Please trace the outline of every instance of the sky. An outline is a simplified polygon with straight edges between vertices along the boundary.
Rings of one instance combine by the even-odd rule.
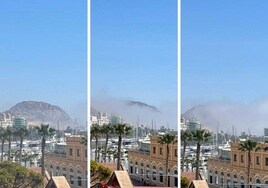
[[[82,118],[86,121],[87,79],[87,4],[86,0],[73,1],[69,0],[59,0],[55,1],[51,0],[43,1],[29,0],[25,1],[17,0],[11,1],[1,1],[0,6],[0,37],[0,75],[1,89],[0,96],[1,100],[0,107],[0,111],[7,110],[18,102],[30,100],[47,102],[51,104],[60,106],[63,110],[67,111],[72,118]]]
[[[182,40],[181,49],[181,82],[181,92],[182,112],[187,110],[193,106],[211,101],[226,101],[246,105],[256,101],[268,99],[268,87],[266,87],[268,80],[268,76],[267,72],[268,68],[268,56],[267,52],[268,42],[268,27],[267,23],[268,19],[268,15],[267,11],[268,1],[263,0],[259,1],[239,0],[235,1],[217,0],[219,1],[209,0],[204,1],[192,0],[182,0],[181,7],[181,42]]]
[[[124,0],[91,0],[91,96],[97,98],[109,97],[126,100],[130,99],[140,101],[152,105],[158,106],[171,101],[177,101],[177,5],[177,0],[145,0],[126,1]]]

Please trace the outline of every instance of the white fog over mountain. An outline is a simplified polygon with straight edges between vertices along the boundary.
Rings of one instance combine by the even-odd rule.
[[[194,118],[200,121],[203,127],[206,127],[215,130],[217,129],[217,126],[219,126],[219,130],[227,131],[232,134],[232,127],[235,126],[237,131],[238,136],[242,131],[249,132],[253,135],[264,135],[264,128],[268,128],[268,98],[263,99],[246,104],[236,103],[232,102],[214,101],[193,107],[182,114],[187,119]]]
[[[117,98],[111,97],[104,97],[100,98],[92,97],[91,102],[91,107],[95,109],[96,111],[105,112],[112,115],[121,116],[125,120],[133,125],[137,125],[139,119],[139,123],[144,125],[150,128],[152,127],[152,119],[154,122],[154,128],[159,128],[162,126],[168,127],[171,129],[177,130],[177,101],[162,102],[162,104],[155,106],[152,104],[146,104],[145,102],[136,100],[125,100]]]

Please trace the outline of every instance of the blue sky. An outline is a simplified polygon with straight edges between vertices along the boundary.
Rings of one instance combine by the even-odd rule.
[[[253,1],[243,0],[231,1],[221,0],[217,1],[211,0],[202,1],[194,0],[182,0],[182,21],[181,19],[182,40],[182,60],[181,67],[182,71],[181,75],[182,79],[181,88],[182,111],[186,110],[193,105],[202,104],[206,102],[218,100],[229,101],[240,103],[248,103],[268,96],[268,87],[266,87],[268,80],[268,76],[267,72],[268,68],[268,55],[267,51],[268,43],[268,27],[267,23],[268,19],[268,15],[267,11],[268,1]]]
[[[92,0],[91,4],[91,93],[92,97],[99,97],[108,96],[123,99],[131,99],[141,101],[153,105],[159,105],[166,101],[177,101],[177,0],[137,0],[133,1],[117,0]]]
[[[0,6],[0,21],[1,25],[0,34],[0,74],[1,88],[0,97],[1,99],[0,110],[5,110],[18,102],[26,100],[32,100],[43,101],[58,105],[69,112],[74,116],[79,116],[78,107],[86,105],[87,89],[87,29],[87,4],[86,0],[73,1],[69,0],[55,0],[40,1],[30,0],[24,1],[15,0],[11,1],[1,1]],[[82,116],[86,117],[86,113]]]

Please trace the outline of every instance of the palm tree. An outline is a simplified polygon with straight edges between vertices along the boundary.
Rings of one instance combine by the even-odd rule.
[[[92,143],[92,139],[95,138],[95,161],[98,162],[97,159],[98,161],[98,140],[100,133],[100,126],[97,124],[93,124],[90,129],[91,141]]]
[[[43,137],[42,138],[41,150],[42,154],[41,161],[41,170],[42,176],[45,176],[45,161],[44,156],[45,158],[45,153],[46,141],[47,137],[49,137],[55,134],[55,129],[49,127],[49,124],[45,125],[47,124],[41,124],[41,126],[40,127],[36,127],[36,128],[38,131],[39,136]]]
[[[29,134],[29,132],[27,128],[26,127],[23,127],[15,129],[14,133],[16,133],[14,134],[20,138],[20,143],[19,158],[19,164],[21,164],[22,160],[22,152],[23,142],[24,138],[28,136]]]
[[[7,137],[6,130],[2,127],[0,128],[0,132],[1,146],[1,163],[3,161],[4,151],[4,144],[7,139]]]
[[[159,144],[166,145],[166,170],[165,185],[170,186],[166,184],[169,184],[168,177],[168,169],[169,171],[168,165],[169,155],[169,151],[170,147],[169,149],[170,144],[175,144],[173,143],[177,142],[176,136],[168,133],[169,134],[167,134],[160,136],[159,135],[158,142]]]
[[[120,170],[121,162],[121,150],[122,140],[123,136],[131,135],[132,131],[132,128],[127,124],[126,123],[122,124],[119,123],[119,124],[114,125],[114,131],[118,136],[118,156],[117,154],[118,158],[117,165],[117,170]]]
[[[186,130],[187,131],[181,131],[181,142],[183,142],[183,146],[182,159],[182,165],[181,169],[183,173],[184,170],[185,156],[185,155],[187,143],[188,140],[189,142],[192,138],[192,135],[190,131]]]
[[[11,145],[12,137],[14,132],[12,127],[8,126],[6,130],[6,134],[8,142],[8,161],[11,161]]]
[[[104,155],[104,162],[106,162],[107,151],[108,147],[108,140],[110,135],[113,131],[113,126],[110,125],[112,124],[105,124],[101,127],[101,131],[103,135],[104,133],[106,140],[105,140]]]
[[[248,160],[247,173],[247,187],[249,187],[250,177],[251,160],[251,152],[253,151],[257,152],[256,151],[260,150],[260,147],[259,147],[257,142],[249,140],[246,140],[246,141],[239,144],[239,150],[242,151],[247,152],[248,156]]]
[[[211,133],[205,129],[199,129],[197,130],[192,132],[193,138],[197,143],[196,160],[196,170],[195,179],[198,180],[199,178],[199,168],[200,156],[201,144],[204,142],[208,141],[210,139],[211,135]]]

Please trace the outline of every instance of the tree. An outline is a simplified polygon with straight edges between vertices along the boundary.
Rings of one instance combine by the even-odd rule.
[[[190,184],[190,180],[183,176],[181,176],[181,188],[188,188],[189,184]]]
[[[249,140],[246,140],[246,141],[239,144],[239,150],[242,151],[247,152],[248,157],[247,174],[247,187],[249,187],[250,177],[251,160],[251,152],[253,151],[257,152],[256,151],[260,150],[260,147],[259,147],[257,142]]]
[[[93,124],[90,129],[91,143],[92,141],[92,139],[95,138],[95,161],[98,162],[98,150],[97,152],[98,148],[98,140],[100,133],[100,126],[97,124]]]
[[[192,132],[193,138],[197,143],[196,160],[196,170],[195,179],[198,180],[199,178],[199,170],[200,156],[201,144],[204,142],[208,141],[210,139],[211,135],[211,133],[205,129],[199,129],[197,130]]]
[[[1,163],[3,161],[4,151],[4,144],[7,139],[7,137],[6,130],[2,127],[0,128],[0,132],[1,146]]]
[[[11,147],[12,137],[14,132],[12,127],[8,126],[6,130],[6,134],[8,143],[8,161],[11,161]]]
[[[104,155],[104,162],[106,162],[107,151],[108,147],[108,140],[110,135],[113,131],[113,126],[110,124],[105,124],[101,127],[101,131],[103,135],[104,133],[106,140],[105,140]]]
[[[164,134],[166,135],[159,136],[158,139],[158,143],[164,145],[166,145],[166,170],[165,185],[169,186],[168,183],[169,185],[168,177],[168,173],[169,169],[168,165],[169,155],[170,152],[169,151],[170,147],[169,149],[170,144],[173,144],[177,142],[176,136],[171,134]]]
[[[117,156],[118,156],[117,166],[117,170],[120,170],[121,162],[121,152],[122,140],[123,136],[131,135],[132,131],[132,129],[129,124],[123,123],[125,124],[115,124],[114,127],[114,131],[118,136],[118,152]]]
[[[47,137],[50,137],[55,134],[55,129],[51,128],[50,128],[48,124],[47,125],[42,123],[40,127],[36,127],[36,128],[38,131],[39,137],[40,135],[42,139],[41,150],[42,155],[41,160],[41,170],[42,176],[45,176],[45,161],[44,156],[45,158],[45,153],[46,141]]]
[[[11,161],[0,162],[0,183],[1,187],[10,188],[39,188],[43,187],[43,177],[39,174],[32,171],[16,163],[10,162]]]
[[[25,138],[26,137],[29,135],[28,129],[26,127],[22,127],[20,128],[16,128],[14,132],[16,136],[18,136],[20,140],[20,144],[19,157],[19,164],[21,164],[22,160],[22,153],[23,141]]]
[[[191,140],[192,139],[192,135],[190,131],[186,130],[187,131],[181,131],[181,142],[183,142],[183,146],[182,159],[182,165],[181,169],[183,173],[184,170],[185,158],[185,154],[186,150],[187,142]]]

